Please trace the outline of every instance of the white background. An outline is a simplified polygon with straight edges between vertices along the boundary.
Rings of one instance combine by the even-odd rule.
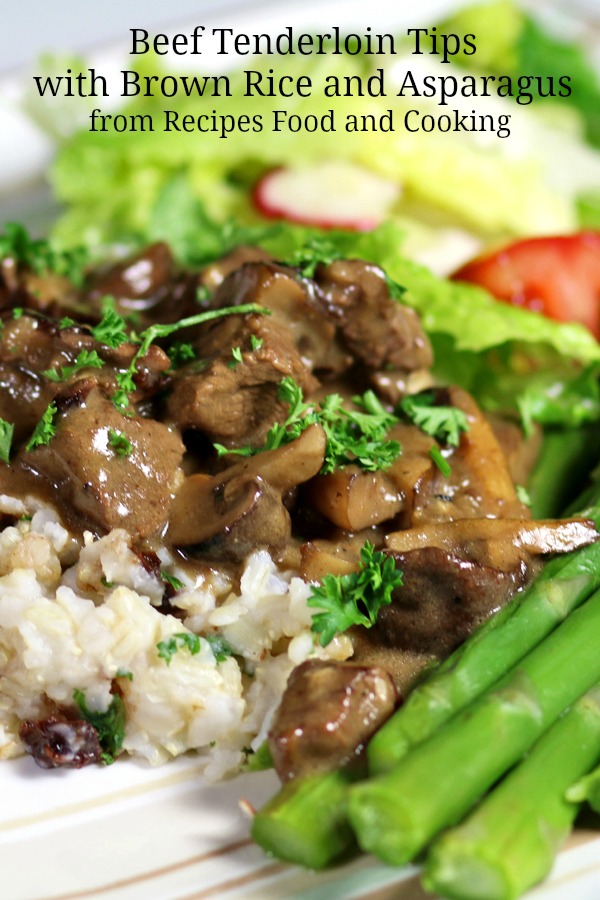
[[[0,73],[30,65],[44,52],[50,50],[54,53],[89,49],[114,41],[128,41],[130,27],[134,27],[157,31],[163,26],[176,27],[178,22],[183,26],[195,23],[201,24],[205,14],[249,5],[250,0],[158,0],[32,0],[0,0],[2,11],[2,23],[0,29]]]

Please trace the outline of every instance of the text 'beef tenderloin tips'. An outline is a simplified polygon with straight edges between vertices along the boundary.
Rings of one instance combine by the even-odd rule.
[[[463,388],[437,386],[431,374],[432,349],[415,312],[398,301],[393,283],[372,263],[346,258],[299,267],[273,260],[260,248],[240,247],[197,271],[182,270],[165,243],[155,243],[127,259],[88,269],[77,284],[64,276],[44,278],[8,256],[0,264],[0,420],[0,495],[8,500],[5,524],[50,503],[78,548],[126,533],[127,551],[134,560],[151,560],[155,614],[177,611],[181,630],[189,624],[179,578],[168,580],[164,559],[201,579],[208,572],[241,589],[250,556],[259,549],[282,578],[302,577],[302,629],[312,630],[307,650],[281,671],[282,686],[295,660],[314,657],[293,671],[270,733],[270,748],[282,780],[352,762],[426,664],[445,656],[531,579],[542,559],[597,540],[596,528],[585,520],[533,522],[514,485],[513,471],[525,482],[536,451],[511,424],[489,420]],[[82,765],[98,753],[83,724],[38,712],[23,714],[21,741],[42,765]],[[207,652],[213,665],[222,665],[194,635],[177,631],[152,650],[161,664]],[[284,655],[297,632],[285,625],[275,639]],[[174,596],[158,605],[165,576]],[[99,574],[94,590],[100,603],[105,585]],[[375,613],[364,598],[372,591]]]

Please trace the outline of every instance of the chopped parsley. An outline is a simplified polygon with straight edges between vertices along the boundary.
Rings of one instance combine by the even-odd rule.
[[[115,349],[125,342],[129,340],[126,323],[123,317],[118,314],[114,308],[113,308],[105,302],[103,316],[100,322],[92,328],[92,335],[96,340],[105,345]]]
[[[22,307],[14,307],[12,313],[13,311],[13,319],[18,320],[16,319],[20,319],[23,315],[24,311]]]
[[[133,681],[133,672],[119,668],[114,676],[117,678],[124,678],[130,681]]]
[[[101,368],[104,364],[104,362],[95,350],[89,351],[84,349],[79,352],[74,364],[61,367],[60,370],[54,369],[45,370],[42,373],[48,380],[59,383],[64,382],[85,368]]]
[[[64,330],[70,328],[76,324],[72,318],[65,316],[60,320],[59,325],[60,330]]]
[[[208,287],[204,285],[202,285],[197,288],[195,299],[195,302],[202,307],[206,307],[210,301],[211,293]]]
[[[57,407],[55,403],[51,403],[46,409],[41,419],[36,426],[25,448],[28,452],[36,447],[48,444],[56,432],[56,427],[54,421],[58,411]]]
[[[321,611],[313,615],[311,629],[318,635],[321,646],[327,646],[336,634],[342,633],[352,626],[359,625],[369,628],[375,624],[381,607],[391,603],[393,591],[403,584],[402,573],[396,568],[393,558],[375,550],[373,545],[367,541],[361,551],[361,563],[359,571],[342,576],[326,575],[319,586],[313,588],[307,602],[310,607],[316,607]]]
[[[317,423],[324,429],[327,441],[324,464],[321,470],[322,474],[330,473],[351,464],[355,464],[368,471],[387,469],[402,452],[399,442],[385,438],[389,429],[400,420],[386,409],[371,389],[352,399],[359,410],[350,410],[345,408],[341,397],[337,394],[328,395],[316,407],[304,402],[302,389],[289,375],[280,382],[278,397],[291,407],[285,422],[276,424],[268,431],[264,447],[256,449],[245,447],[231,450],[219,444],[214,445],[219,455],[230,453],[248,457],[262,451],[275,449],[294,440],[311,425]]]
[[[82,717],[96,729],[102,750],[102,761],[106,764],[112,763],[122,746],[125,730],[125,705],[120,695],[115,694],[106,712],[96,712],[89,709],[87,705],[85,693],[79,689],[75,689],[73,696]]]
[[[10,452],[14,430],[14,425],[0,418],[0,459],[2,462],[9,463],[10,459]]]
[[[200,653],[201,644],[201,640],[198,635],[188,632],[177,633],[167,640],[158,642],[157,646],[159,658],[164,659],[169,666],[174,655],[182,648],[186,648],[192,656]]]
[[[196,353],[192,344],[180,341],[177,341],[170,345],[167,351],[172,367],[176,368],[188,362],[190,362],[196,359]]]
[[[515,486],[516,494],[518,499],[523,505],[527,506],[531,506],[532,502],[530,494],[527,490],[523,485],[517,484]]]
[[[202,639],[209,644],[217,663],[222,662],[234,653],[227,641],[219,635],[211,634],[201,637],[188,631],[172,635],[169,640],[161,641],[157,644],[158,654],[169,665],[174,655],[182,648],[186,648],[191,655],[195,655],[200,652]]]
[[[158,339],[165,338],[179,330],[205,323],[221,317],[236,314],[242,315],[250,313],[270,314],[268,310],[252,303],[237,306],[205,311],[169,324],[153,324],[142,332],[136,339],[139,345],[126,371],[116,374],[116,379],[119,389],[113,396],[113,404],[121,411],[126,410],[130,403],[129,395],[135,391],[135,378],[137,362],[147,354],[151,345]]]
[[[179,591],[183,590],[185,586],[183,582],[175,576],[163,570],[160,573],[161,578],[164,582],[172,587],[175,591]]]
[[[262,347],[264,343],[264,339],[260,338],[253,334],[250,335],[251,348],[253,352],[257,351]]]
[[[433,446],[429,451],[429,455],[432,460],[438,469],[445,478],[449,477],[452,470],[450,465],[437,446]]]
[[[124,433],[109,428],[108,439],[108,443],[118,456],[125,457],[130,456],[133,451],[133,446]]]
[[[0,235],[0,258],[13,258],[18,263],[27,267],[40,276],[49,271],[68,278],[76,285],[81,285],[83,281],[84,269],[88,254],[84,248],[61,251],[56,250],[47,240],[30,238],[28,231],[20,224],[9,221],[4,227],[4,234]]]
[[[303,246],[295,251],[287,262],[287,265],[298,269],[302,277],[307,278],[313,278],[319,264],[328,265],[339,259],[343,258],[343,254],[336,248],[335,244],[326,238],[315,236],[309,239]]]
[[[232,358],[228,365],[231,368],[235,368],[239,363],[243,362],[243,359],[241,347],[238,346],[233,348],[231,352]]]
[[[204,640],[206,640],[210,646],[217,663],[221,663],[233,655],[233,650],[227,641],[222,636],[215,633],[211,633],[204,635]]]
[[[461,410],[452,406],[434,405],[435,396],[431,390],[415,395],[409,395],[402,400],[400,406],[403,413],[419,428],[442,443],[455,447],[459,445],[461,432],[465,432],[469,430],[467,415]]]

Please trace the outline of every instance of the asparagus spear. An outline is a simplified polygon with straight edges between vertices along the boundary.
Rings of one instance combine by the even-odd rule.
[[[573,803],[587,802],[592,809],[596,812],[600,812],[600,767],[596,767],[591,773],[586,774],[568,788],[566,792],[566,799]]]
[[[564,514],[565,509],[584,487],[588,474],[600,456],[600,432],[595,424],[587,427],[564,429],[545,429],[541,450],[534,469],[527,482],[527,490],[531,500],[531,512],[534,519],[552,518]]]
[[[600,679],[600,656],[597,637],[600,632],[600,590],[577,610],[486,694],[412,751],[393,770],[349,788],[348,814],[360,846],[388,863],[400,865],[414,858],[440,830],[458,822],[492,784],[522,757],[540,735],[557,719],[561,712]]]
[[[497,614],[444,663],[422,686],[415,688],[405,704],[371,741],[367,750],[371,768],[374,772],[387,770],[404,755],[411,746],[423,740],[490,686],[600,586],[600,542],[551,561],[531,587]],[[347,795],[343,773],[315,775],[304,790],[287,785],[258,813],[254,823],[253,835],[258,844],[278,857],[314,868],[322,868],[350,850],[354,844],[351,829],[341,825],[345,820]],[[592,508],[585,513],[600,522],[600,510]],[[319,821],[318,839],[310,823]]]
[[[586,694],[542,736],[531,752],[461,825],[444,833],[433,846],[427,861],[424,882],[426,889],[459,900],[513,900],[547,875],[560,846],[570,830],[579,806],[565,799],[566,789],[600,759],[600,684]]]
[[[260,846],[282,859],[314,869],[321,869],[333,860],[349,853],[355,846],[355,840],[345,813],[348,786],[358,778],[358,772],[350,769],[342,769],[288,782],[254,817],[252,828],[252,837]]]
[[[371,740],[367,749],[369,768],[372,773],[381,773],[394,766],[411,748],[435,732],[440,726],[491,686],[596,590],[600,587],[600,541],[590,546],[550,561],[532,586],[487,622],[424,681],[413,690],[405,703]],[[600,521],[600,510],[588,510],[596,522]]]

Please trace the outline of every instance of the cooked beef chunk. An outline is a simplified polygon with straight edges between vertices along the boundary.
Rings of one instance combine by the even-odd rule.
[[[167,416],[183,430],[192,428],[201,430],[213,441],[232,447],[248,445],[255,447],[263,444],[268,430],[276,422],[286,420],[290,407],[278,398],[279,385],[284,377],[291,376],[307,394],[314,390],[316,382],[294,346],[286,329],[276,322],[259,315],[228,317],[217,321],[197,338],[195,344],[198,360],[178,370],[174,377],[167,403]],[[231,354],[234,347],[241,352],[241,362]]]
[[[21,264],[17,264],[14,258],[6,257],[0,261],[0,310],[25,309],[37,311],[57,318],[68,313],[74,308],[77,302],[77,291],[67,278],[49,272],[39,275]]]
[[[418,316],[413,310],[393,300],[390,296],[387,280],[382,270],[376,266],[359,260],[338,260],[326,266],[318,267],[315,277],[324,309],[331,321],[335,322],[344,343],[355,358],[372,370],[395,369],[412,371],[428,367],[432,364],[432,353],[430,344],[422,329]]]
[[[334,770],[349,763],[358,757],[368,739],[392,713],[396,702],[396,694],[392,678],[382,668],[358,666],[352,663],[339,663],[317,660],[309,660],[293,670],[269,733],[269,745],[277,774],[284,781],[326,770]]]
[[[87,328],[75,324],[61,328],[59,322],[31,314],[25,314],[17,318],[10,316],[4,321],[0,339],[0,417],[15,426],[15,446],[28,437],[50,403],[60,397],[64,398],[70,394],[74,384],[83,378],[90,379],[111,396],[118,388],[114,375],[127,369],[138,347],[127,342],[115,349],[97,342]],[[165,383],[165,373],[171,361],[159,347],[152,345],[147,354],[137,362],[135,379],[136,389],[130,397],[133,403],[154,395]],[[70,375],[69,368],[73,366],[83,353],[98,355],[101,367],[77,365]]]
[[[252,302],[271,310],[271,319],[289,330],[294,344],[305,365],[320,377],[339,373],[348,368],[352,361],[351,356],[335,342],[335,325],[319,307],[315,300],[313,283],[305,279],[300,279],[294,269],[273,263],[248,263],[230,273],[214,294],[212,305],[218,307],[235,306]]]
[[[229,274],[237,270],[247,263],[270,262],[271,258],[268,253],[259,247],[250,245],[239,245],[224,256],[204,267],[200,276],[200,284],[211,291],[217,289]]]
[[[164,424],[146,418],[122,416],[98,388],[92,386],[88,393],[58,416],[55,436],[46,444],[30,451],[22,450],[16,458],[20,466],[37,474],[53,487],[56,501],[68,520],[77,520],[100,532],[123,526],[136,539],[159,535],[166,526],[173,497],[183,476],[180,468],[184,447],[178,434]],[[121,436],[130,446],[130,453],[119,454],[114,445],[114,435]]]
[[[185,479],[172,506],[166,540],[178,546],[195,546],[195,554],[205,554],[215,558],[241,560],[251,551],[261,546],[278,551],[290,539],[291,531],[290,515],[283,500],[297,485],[311,478],[322,467],[325,449],[325,434],[319,426],[313,424],[295,440],[274,450],[266,451],[248,459],[241,460],[215,476],[197,474]]]
[[[386,472],[382,471],[369,472],[355,465],[349,465],[343,469],[327,474],[318,476],[308,485],[305,495],[317,511],[324,517],[339,527],[350,532],[355,532],[392,519],[402,509],[404,498]]]
[[[70,719],[63,717],[53,716],[42,720],[26,720],[19,726],[19,736],[27,753],[31,755],[38,766],[45,769],[61,767],[80,768],[87,765],[102,762],[102,750],[96,729],[84,719]]]
[[[441,658],[446,656],[472,633],[477,626],[505,604],[515,592],[526,584],[533,572],[524,564],[509,570],[503,570],[461,557],[459,549],[425,548],[392,554],[398,569],[403,572],[403,585],[395,592],[392,604],[381,608],[372,636],[387,646],[433,654]]]
[[[135,314],[136,328],[157,322],[170,323],[197,312],[196,295],[198,280],[196,276],[178,270],[170,250],[165,243],[159,242],[146,247],[142,252],[94,273],[89,278],[82,298],[100,315],[104,297],[111,296],[116,302],[118,311],[124,316]]]
[[[29,316],[23,316],[19,319],[7,318],[3,324],[0,345],[0,417],[15,426],[14,442],[18,443],[30,434],[56,393],[56,387],[40,374],[53,359],[55,335],[49,324]]]

